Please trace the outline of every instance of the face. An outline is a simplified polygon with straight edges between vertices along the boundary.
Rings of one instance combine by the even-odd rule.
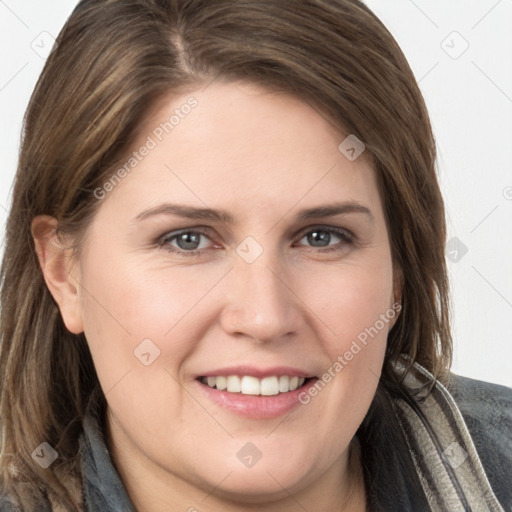
[[[396,319],[394,278],[388,235],[374,171],[364,156],[338,149],[346,137],[305,102],[249,84],[215,82],[206,88],[160,101],[139,129],[138,137],[126,159],[125,170],[94,193],[101,203],[85,237],[82,253],[74,271],[78,283],[78,311],[64,314],[84,330],[108,405],[108,425],[111,447],[123,475],[137,471],[157,488],[172,482],[176,489],[196,489],[243,501],[261,501],[303,491],[320,480],[337,479],[346,469],[348,447],[374,396],[384,359],[387,333]]]

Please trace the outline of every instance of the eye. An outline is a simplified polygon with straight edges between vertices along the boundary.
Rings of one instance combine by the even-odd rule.
[[[167,234],[157,241],[159,246],[169,251],[177,254],[196,255],[200,254],[202,250],[208,248],[201,242],[205,239],[209,239],[206,234],[201,231],[195,230],[185,230],[180,232]]]
[[[211,241],[210,237],[205,234],[202,230],[196,229],[188,229],[180,231],[168,233],[157,240],[157,245],[174,254],[190,256],[199,256],[206,250],[210,248],[207,241]],[[302,232],[299,242],[305,240],[315,249],[322,253],[339,250],[342,250],[346,245],[354,243],[354,237],[349,231],[338,228],[317,226]],[[336,239],[339,241],[332,246],[333,239],[336,243]]]
[[[351,244],[355,241],[353,235],[349,232],[343,229],[328,227],[317,226],[303,233],[301,240],[305,239],[315,248],[319,248],[319,252],[327,252],[335,250],[340,250],[347,244]],[[336,245],[329,245],[333,238],[341,240]]]

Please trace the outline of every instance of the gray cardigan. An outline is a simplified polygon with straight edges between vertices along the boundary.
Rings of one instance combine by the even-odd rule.
[[[386,392],[377,399],[358,434],[362,437],[363,459],[370,511],[401,512],[512,512],[512,389],[451,374],[451,381],[446,388],[438,383],[426,400],[409,403],[404,399]],[[84,418],[80,447],[84,480],[83,495],[87,512],[136,512],[106,448],[100,419],[90,414]],[[415,364],[415,372],[411,372],[405,381],[411,389],[432,376],[421,367]],[[18,511],[6,497],[0,500],[0,512]],[[42,502],[38,512],[51,512],[48,504]]]

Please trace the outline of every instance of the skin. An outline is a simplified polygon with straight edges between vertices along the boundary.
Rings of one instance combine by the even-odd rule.
[[[68,330],[85,333],[108,405],[107,432],[112,458],[138,511],[150,512],[164,510],[233,511],[260,510],[285,512],[299,509],[364,511],[365,499],[357,440],[351,441],[375,394],[384,359],[387,333],[397,318],[392,319],[309,403],[275,419],[247,419],[220,407],[204,396],[194,378],[216,368],[245,364],[262,367],[286,365],[301,368],[321,377],[364,329],[372,326],[400,297],[400,287],[393,267],[388,235],[374,170],[364,154],[351,162],[337,148],[346,137],[307,103],[289,95],[275,93],[252,84],[215,82],[204,89],[162,99],[148,114],[129,153],[141,147],[155,128],[193,95],[199,103],[103,200],[86,234],[79,261],[74,261],[65,243],[54,236],[56,220],[43,215],[33,220],[32,231],[47,284],[59,307]],[[136,221],[137,214],[166,202],[227,210],[233,217],[233,223],[159,215]],[[356,202],[370,209],[371,215],[355,212],[298,221],[295,216],[304,209],[345,201]],[[197,255],[172,253],[172,249],[186,251],[175,239],[162,248],[155,241],[169,232],[204,227]],[[148,367],[133,355],[136,348],[147,337],[161,352]],[[307,236],[321,227],[347,229],[354,237],[348,242],[332,233],[323,244]],[[235,250],[250,235],[264,252],[249,264]],[[236,453],[250,441],[263,455],[253,468],[244,467]]]

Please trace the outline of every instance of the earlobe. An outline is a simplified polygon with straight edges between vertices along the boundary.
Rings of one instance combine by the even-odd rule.
[[[77,335],[83,332],[83,323],[79,306],[79,281],[72,273],[73,268],[72,249],[64,245],[57,232],[58,221],[54,218],[46,215],[41,215],[34,218],[31,225],[31,230],[39,263],[47,286],[54,299],[58,304],[64,323],[69,331]]]

